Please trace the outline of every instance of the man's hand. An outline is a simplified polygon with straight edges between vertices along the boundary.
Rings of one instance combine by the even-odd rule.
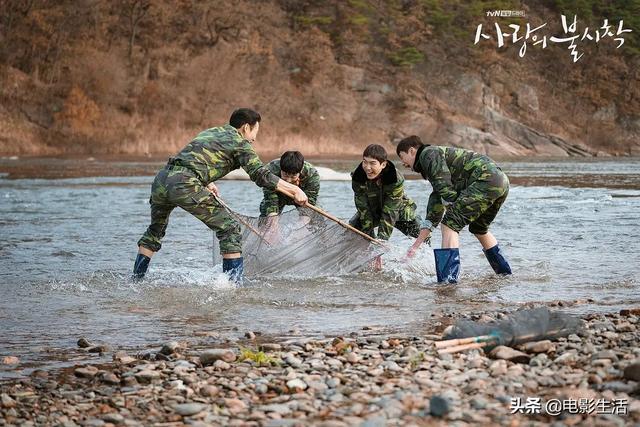
[[[219,191],[217,187],[214,182],[210,182],[206,187],[207,190],[217,197],[219,197],[220,196]]]
[[[308,198],[306,194],[298,187],[296,187],[297,191],[295,191],[294,195],[294,199],[295,203],[301,206],[303,206],[307,204],[308,200]]]
[[[426,229],[421,229],[419,234],[415,241],[408,251],[405,258],[410,259],[414,257],[416,252],[425,240],[430,242],[430,238],[431,230],[424,228]]]

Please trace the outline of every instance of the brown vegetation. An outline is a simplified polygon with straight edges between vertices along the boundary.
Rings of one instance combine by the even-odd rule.
[[[582,44],[587,53],[575,64],[563,44],[542,49],[529,46],[525,58],[518,58],[519,45],[497,50],[494,42],[472,46],[476,24],[493,22],[483,12],[497,8],[527,10],[522,22],[559,28],[559,12],[552,2],[476,1],[468,3],[433,0],[360,0],[315,2],[308,0],[233,1],[227,0],[0,0],[0,153],[24,155],[79,154],[168,154],[177,151],[201,129],[225,123],[231,110],[239,106],[255,107],[265,117],[258,145],[260,152],[273,156],[286,148],[298,148],[311,155],[341,156],[359,154],[363,146],[374,141],[389,144],[405,135],[416,133],[432,143],[460,145],[495,155],[640,154],[640,75],[634,33],[626,36],[629,49],[616,49],[613,40]]]

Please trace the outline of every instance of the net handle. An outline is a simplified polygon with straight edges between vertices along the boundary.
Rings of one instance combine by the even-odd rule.
[[[386,248],[386,245],[378,240],[364,233],[318,207],[308,203],[304,205],[304,206],[329,219],[337,223],[343,227],[355,233],[377,245],[379,245]],[[293,199],[294,198],[293,194],[283,189],[278,189],[276,190]]]

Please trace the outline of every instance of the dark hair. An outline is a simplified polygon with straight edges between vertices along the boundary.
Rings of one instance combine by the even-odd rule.
[[[381,163],[387,160],[387,153],[384,147],[380,145],[376,144],[372,144],[367,146],[363,153],[363,157],[367,157],[372,158],[377,160]]]
[[[280,159],[280,167],[283,172],[290,174],[294,174],[299,173],[302,171],[304,164],[304,158],[302,154],[298,151],[287,151],[283,153]]]
[[[230,125],[237,129],[241,127],[245,124],[249,124],[252,128],[256,123],[261,121],[261,117],[259,113],[251,109],[245,108],[241,108],[234,111],[231,116],[229,122]]]
[[[424,145],[421,139],[417,135],[413,135],[408,137],[401,140],[398,144],[396,148],[396,152],[398,155],[402,152],[408,152],[410,148],[415,148],[417,149]]]

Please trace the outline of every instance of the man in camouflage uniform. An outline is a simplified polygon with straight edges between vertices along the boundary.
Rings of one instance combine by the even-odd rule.
[[[315,206],[320,188],[320,180],[319,173],[309,162],[305,161],[303,155],[298,151],[288,151],[283,153],[280,159],[274,159],[265,166],[271,173],[279,177],[287,182],[300,188],[308,196],[308,203]],[[261,217],[271,217],[281,214],[285,206],[296,204],[291,198],[265,187],[263,190],[263,197],[259,208]]]
[[[304,204],[308,199],[301,189],[280,179],[264,167],[251,144],[256,138],[261,118],[257,112],[249,109],[240,109],[233,112],[228,125],[208,129],[202,132],[174,157],[170,159],[165,168],[158,172],[152,185],[150,201],[151,209],[151,224],[138,242],[139,250],[134,266],[134,279],[142,279],[146,272],[151,258],[161,247],[161,241],[165,234],[170,214],[174,208],[179,207],[192,214],[215,232],[220,242],[220,250],[223,257],[223,271],[227,272],[232,280],[238,283],[242,281],[243,268],[240,226],[215,198],[219,193],[214,182],[236,169],[242,167],[257,185],[294,195],[295,203]]]
[[[396,150],[404,165],[419,173],[432,184],[433,190],[429,198],[426,219],[422,222],[420,234],[407,254],[411,258],[417,249],[439,223],[442,223],[442,249],[434,249],[438,281],[457,282],[459,274],[459,231],[469,224],[469,231],[474,234],[483,246],[483,251],[494,271],[498,274],[511,274],[511,268],[501,252],[496,239],[488,230],[509,193],[509,179],[493,160],[484,155],[460,148],[424,145],[418,136],[412,136],[400,141]]]
[[[363,160],[352,173],[352,186],[357,212],[349,222],[352,226],[375,238],[376,234],[374,228],[378,227],[377,238],[388,241],[394,228],[411,237],[417,237],[420,230],[420,225],[416,217],[416,203],[404,194],[404,178],[391,161],[387,161],[387,152],[381,145],[373,144],[367,147],[363,154]]]

